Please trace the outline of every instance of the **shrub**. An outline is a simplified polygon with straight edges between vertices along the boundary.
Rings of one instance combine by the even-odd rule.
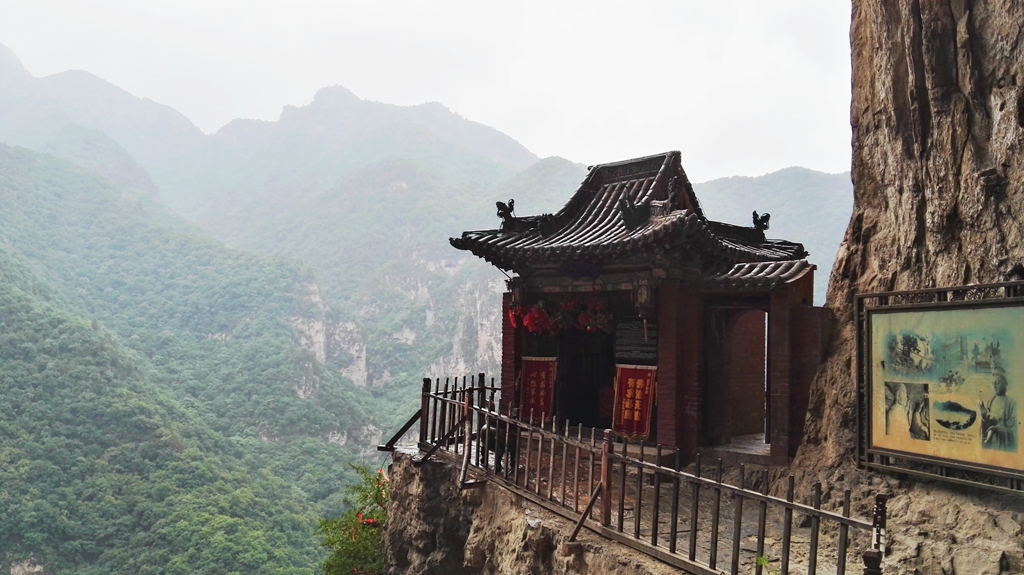
[[[381,468],[374,474],[364,467],[352,465],[353,469],[361,476],[361,482],[347,490],[347,501],[352,507],[335,519],[321,519],[318,533],[322,538],[321,545],[329,550],[330,554],[321,566],[324,575],[376,574],[382,571],[384,560],[382,541],[382,533],[387,517],[387,505],[390,495],[388,479]]]

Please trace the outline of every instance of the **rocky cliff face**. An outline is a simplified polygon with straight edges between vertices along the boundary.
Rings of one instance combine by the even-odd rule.
[[[670,575],[678,571],[609,541],[603,540],[585,530],[580,535],[581,548],[569,555],[563,555],[559,549],[573,531],[573,525],[514,496],[506,490],[488,485],[459,492],[458,486],[458,468],[435,460],[417,468],[407,456],[397,454],[391,474],[393,489],[384,541],[388,575],[413,575],[432,574],[455,575],[544,575],[553,574],[578,575],[599,573],[605,575]]]
[[[830,358],[815,380],[805,442],[794,465],[810,480],[830,469],[853,467],[855,397],[853,297],[855,293],[995,281],[1008,278],[1024,260],[1024,164],[1021,160],[1024,127],[1024,46],[1021,42],[1024,23],[1024,3],[1014,1],[854,0],[851,34],[853,53],[853,96],[852,100],[854,212],[832,273],[827,300],[837,315],[839,333]],[[900,572],[948,574],[1018,572],[1024,551],[1019,538],[1021,501],[944,486],[927,486],[874,477],[882,490],[893,489],[893,555],[887,562]],[[849,483],[868,481],[870,476],[851,470],[844,475]]]

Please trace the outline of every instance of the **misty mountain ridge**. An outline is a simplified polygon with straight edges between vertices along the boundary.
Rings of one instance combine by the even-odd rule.
[[[120,188],[154,194],[174,212],[237,249],[299,259],[316,273],[329,304],[358,326],[348,345],[350,355],[365,347],[367,366],[355,370],[361,383],[392,381],[395,333],[413,333],[396,339],[443,337],[450,349],[443,364],[473,369],[473,362],[492,368],[497,353],[496,332],[483,337],[487,344],[447,338],[435,304],[470,284],[500,286],[500,272],[449,248],[444,239],[465,230],[497,226],[493,201],[516,197],[521,215],[556,211],[571,195],[585,175],[585,167],[558,158],[540,159],[499,131],[465,119],[436,103],[401,106],[364,101],[340,85],[321,89],[309,105],[285,107],[277,121],[233,120],[212,135],[205,135],[175,110],[132,95],[86,72],[68,72],[34,80],[11,55],[7,67],[31,80],[23,90],[9,90],[5,98],[35,113],[22,117],[0,112],[0,126],[37,121],[33,143],[0,132],[0,137],[73,161],[110,178]],[[750,210],[773,213],[771,236],[803,242],[819,266],[817,300],[822,301],[833,256],[842,236],[851,198],[848,176],[822,174],[800,168],[791,168],[756,178],[724,178],[694,186],[710,218],[748,226]],[[401,371],[405,381],[417,381],[419,372],[436,363],[417,353],[419,368]],[[477,317],[471,338],[494,318]],[[496,295],[488,289],[478,293],[493,308]],[[158,150],[169,142],[177,142],[174,153],[163,156]],[[46,96],[53,86],[61,86],[59,97]],[[472,349],[489,360],[473,360]],[[412,309],[421,319],[410,324]],[[395,297],[381,298],[391,288]]]
[[[438,103],[398,106],[361,100],[344,87],[321,88],[308,106],[285,106],[278,121],[235,120],[208,136],[174,109],[131,94],[85,71],[69,71],[34,79],[6,47],[0,74],[21,78],[0,92],[0,140],[37,149],[68,123],[102,131],[128,151],[147,170],[167,205],[225,239],[245,228],[251,220],[337,184],[344,175],[367,164],[399,156],[433,170],[444,169],[447,162],[449,177],[466,173],[478,185],[495,171],[507,178],[538,159],[516,141],[490,127],[464,119]],[[452,153],[428,154],[423,151],[449,147]],[[473,177],[472,170],[488,173],[482,177]]]
[[[508,177],[538,159],[518,143],[494,129],[464,119],[438,104],[398,106],[360,100],[345,88],[333,87],[321,89],[308,106],[286,106],[278,121],[234,120],[208,138],[201,157],[177,169],[175,178],[156,179],[164,199],[174,210],[208,227],[215,234],[229,241],[248,228],[253,219],[263,218],[339,184],[349,174],[375,162],[398,158],[454,181],[461,180],[475,187],[485,186],[495,177]]]

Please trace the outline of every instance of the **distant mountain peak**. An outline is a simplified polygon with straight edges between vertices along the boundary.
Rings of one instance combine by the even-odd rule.
[[[342,104],[342,105],[355,103],[363,101],[348,89],[340,85],[334,85],[322,88],[314,95],[313,104],[320,104],[335,105]]]
[[[31,77],[31,75],[16,54],[11,49],[0,43],[0,77],[14,77],[21,76],[26,78]]]

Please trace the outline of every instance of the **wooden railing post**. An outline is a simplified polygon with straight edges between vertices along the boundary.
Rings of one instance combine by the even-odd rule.
[[[601,462],[601,478],[600,482],[601,488],[601,516],[600,520],[602,526],[609,526],[611,522],[611,511],[612,507],[611,488],[611,458],[613,446],[613,431],[609,429],[605,429],[603,438]]]
[[[881,565],[883,556],[881,550],[875,549],[870,549],[863,553],[864,568],[863,573],[865,575],[882,575]]]
[[[473,402],[473,393],[464,393],[464,402],[462,407],[463,415],[462,419],[465,423],[463,442],[463,459],[459,481],[460,488],[465,485],[468,471],[468,466],[471,455],[471,438],[473,426],[472,420]]]
[[[481,372],[478,375],[475,405],[481,409],[491,409],[487,402],[486,391],[486,382],[485,373]],[[478,412],[477,429],[481,428],[484,422],[484,415],[482,412]]]
[[[872,548],[879,550],[884,549],[886,532],[886,510],[887,496],[883,494],[876,494],[875,498],[875,502],[872,514],[873,535],[872,536]]]
[[[428,433],[430,417],[429,416],[429,411],[431,384],[431,378],[423,378],[421,394],[420,436],[419,439],[420,443],[426,443],[428,440]]]
[[[482,467],[486,457],[486,449],[479,449],[479,442],[484,433],[485,423],[485,416],[484,412],[488,407],[486,400],[485,379],[485,374],[481,371],[477,376],[477,384],[474,390],[476,397],[473,404],[477,407],[476,426],[476,433],[477,453],[475,461],[477,465]]]
[[[863,553],[864,568],[863,575],[882,575],[882,570],[881,565],[884,554],[884,540],[886,529],[886,510],[887,496],[883,494],[876,494],[872,517],[873,532],[872,533],[872,548]]]

